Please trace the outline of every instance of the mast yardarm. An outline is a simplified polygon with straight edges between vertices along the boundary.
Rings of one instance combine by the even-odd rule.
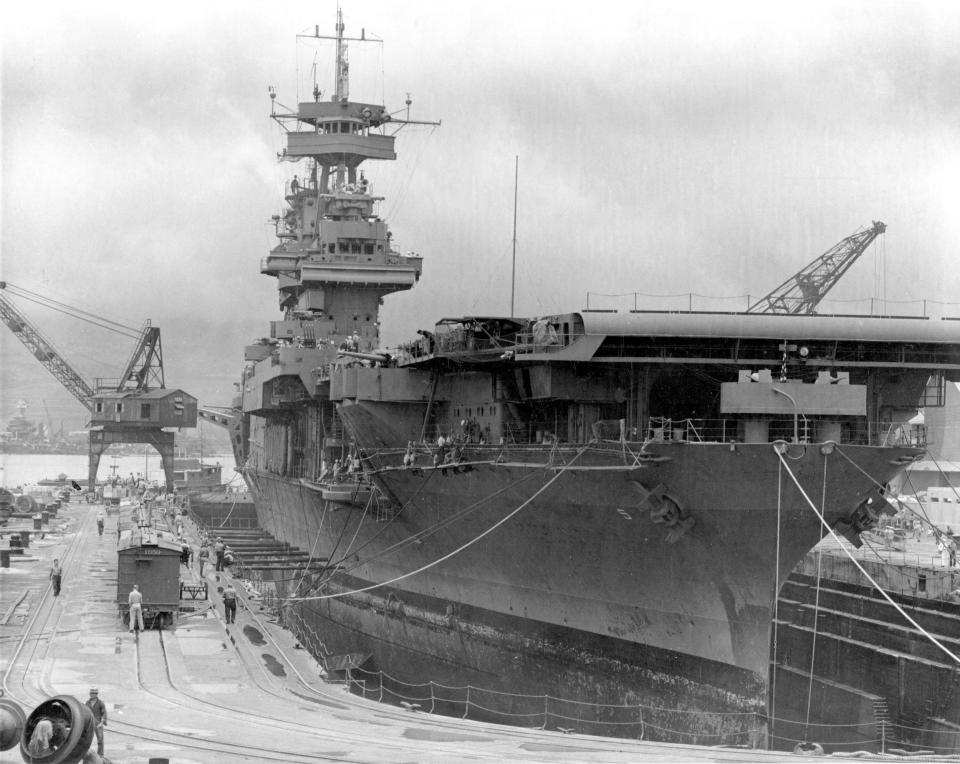
[[[421,272],[421,258],[394,250],[386,222],[378,214],[376,205],[380,200],[360,168],[365,160],[395,160],[395,134],[386,134],[387,124],[396,123],[398,128],[413,121],[393,118],[384,105],[349,100],[348,42],[382,42],[345,36],[342,12],[338,11],[334,37],[320,35],[318,27],[308,39],[332,40],[337,47],[333,94],[325,100],[315,85],[311,100],[298,103],[296,110],[277,108],[274,90],[270,92],[274,108],[270,116],[285,129],[285,145],[279,160],[297,163],[306,159],[306,170],[292,177],[284,193],[285,209],[273,217],[279,242],[261,266],[261,272],[277,277],[279,307],[284,313],[283,321],[274,323],[274,338],[295,340],[322,353],[322,364],[334,361],[336,349],[348,344],[353,351],[375,351],[379,345],[379,307],[385,294],[413,287]]]

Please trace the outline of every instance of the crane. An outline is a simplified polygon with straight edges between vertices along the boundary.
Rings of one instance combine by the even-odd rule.
[[[878,236],[886,231],[886,224],[873,220],[871,227],[862,229],[847,237],[809,264],[802,270],[784,282],[767,295],[748,307],[747,313],[814,314],[817,306],[826,294]]]
[[[49,340],[21,314],[13,304],[0,292],[0,318],[38,360],[91,412],[96,392],[72,367],[61,355]],[[0,281],[0,290],[7,290],[7,282]]]
[[[143,443],[151,445],[160,453],[168,490],[173,491],[174,433],[163,428],[196,427],[197,399],[180,390],[165,389],[160,331],[148,319],[136,335],[128,328],[85,311],[68,306],[0,280],[0,319],[27,348],[91,414],[88,484],[94,486],[101,455],[112,443]],[[94,386],[85,380],[31,321],[8,299],[5,292],[45,305],[105,328],[112,324],[123,329],[120,333],[136,337],[136,343],[120,377],[115,380],[97,379]]]

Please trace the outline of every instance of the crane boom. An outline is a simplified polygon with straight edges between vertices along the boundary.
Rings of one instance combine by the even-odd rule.
[[[162,348],[160,338],[160,328],[152,326],[148,319],[142,328],[136,345],[126,365],[117,387],[117,391],[132,390],[140,392],[158,388],[165,388],[163,367]]]
[[[876,238],[886,230],[886,224],[874,220],[871,227],[859,230],[836,245],[747,309],[747,313],[810,314],[815,313],[816,307],[828,292]]]
[[[88,411],[93,411],[95,391],[72,367],[55,348],[0,291],[0,318],[30,351],[66,388]],[[6,283],[0,280],[0,290],[6,289]]]

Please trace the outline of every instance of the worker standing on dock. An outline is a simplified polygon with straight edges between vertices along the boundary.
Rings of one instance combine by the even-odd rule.
[[[227,624],[235,623],[237,603],[237,593],[232,583],[228,583],[223,591],[223,596],[225,620]]]
[[[62,576],[62,568],[58,559],[54,559],[49,575],[52,582],[54,596],[59,596],[61,590]]]
[[[104,531],[105,515],[102,509],[98,511],[96,518],[98,530],[98,535],[102,536]]]
[[[204,542],[197,555],[197,558],[199,566],[199,573],[200,577],[204,577],[204,572],[205,564],[208,562],[210,553],[208,546]]]
[[[134,584],[132,589],[128,596],[129,614],[129,631],[133,633],[135,621],[140,631],[144,630],[142,610],[142,595],[139,591],[138,585]]]
[[[216,562],[216,571],[224,571],[224,561],[225,545],[221,537],[217,537],[214,547]]]
[[[98,756],[103,757],[104,753],[104,728],[107,722],[107,713],[105,705],[99,697],[99,691],[96,687],[89,690],[90,695],[86,703],[87,707],[90,708],[96,723],[95,729],[95,733],[97,741],[97,752]]]

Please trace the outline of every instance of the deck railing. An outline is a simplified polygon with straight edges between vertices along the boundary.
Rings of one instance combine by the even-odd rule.
[[[565,436],[566,416],[552,419],[502,422],[499,432],[505,445],[520,445],[615,441],[638,442],[745,443],[737,418],[686,418],[650,417],[645,429],[629,426],[625,419],[598,420],[592,423],[582,439],[575,441]],[[859,422],[843,422],[840,442],[855,445],[926,447],[925,430],[921,427],[876,422],[872,426]],[[469,434],[459,422],[453,426],[431,423],[424,428],[422,444],[434,445],[441,434],[457,443],[499,445],[499,437],[491,438],[487,427],[474,427]],[[793,417],[771,418],[768,434],[768,442],[781,440],[792,442],[794,438]],[[818,442],[817,420],[804,419],[799,421],[797,439],[802,443]]]

